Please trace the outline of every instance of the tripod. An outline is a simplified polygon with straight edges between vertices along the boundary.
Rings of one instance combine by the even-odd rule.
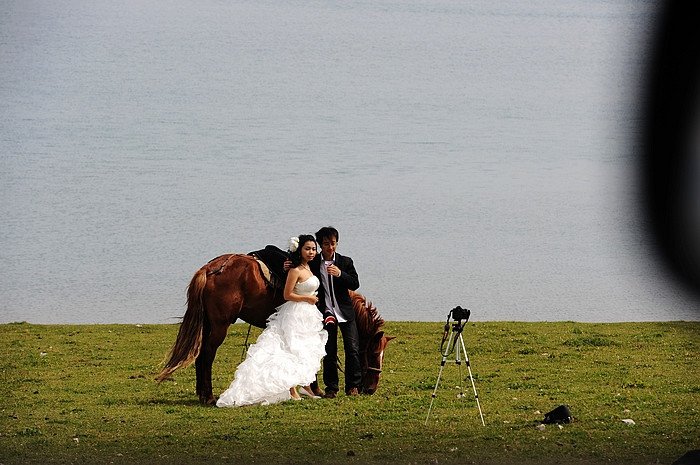
[[[432,396],[431,402],[425,422],[427,424],[433,405],[444,366],[450,353],[454,348],[455,354],[455,360],[449,360],[454,362],[459,366],[460,386],[460,398],[464,396],[463,390],[462,361],[462,354],[468,368],[469,376],[473,389],[476,402],[481,419],[482,425],[485,426],[485,424],[473,378],[469,361],[464,344],[462,333],[463,328],[467,321],[458,320],[452,324],[452,328],[442,360],[436,384]],[[446,338],[449,325],[449,319],[445,326],[445,332],[443,336],[443,345]]]

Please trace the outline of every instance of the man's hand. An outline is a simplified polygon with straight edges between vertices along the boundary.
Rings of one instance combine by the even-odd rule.
[[[330,265],[326,267],[326,269],[328,274],[333,276],[335,277],[339,277],[341,273],[340,269],[335,265]]]

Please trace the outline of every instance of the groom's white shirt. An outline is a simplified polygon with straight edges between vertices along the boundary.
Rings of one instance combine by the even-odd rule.
[[[333,277],[328,274],[326,269],[328,265],[334,263],[335,259],[335,252],[331,261],[327,261],[322,257],[320,268],[320,274],[323,280],[325,295],[325,301],[326,309],[331,311],[335,316],[338,323],[346,322],[341,313],[336,300],[331,294],[333,282]]]

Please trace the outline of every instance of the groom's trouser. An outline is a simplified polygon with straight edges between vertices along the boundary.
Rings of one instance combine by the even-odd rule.
[[[361,370],[359,356],[359,337],[357,327],[355,321],[351,321],[327,326],[328,336],[328,340],[325,348],[326,354],[323,360],[323,380],[327,391],[331,390],[335,391],[339,391],[339,381],[337,364],[338,342],[338,327],[339,327],[343,338],[345,357],[345,391],[347,392],[353,387],[361,389]]]

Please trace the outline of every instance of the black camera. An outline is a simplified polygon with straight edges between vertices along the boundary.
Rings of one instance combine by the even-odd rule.
[[[453,320],[460,322],[464,319],[465,323],[469,319],[471,311],[468,309],[464,309],[460,306],[456,306],[458,307],[453,308],[448,315],[448,321],[451,315]]]

